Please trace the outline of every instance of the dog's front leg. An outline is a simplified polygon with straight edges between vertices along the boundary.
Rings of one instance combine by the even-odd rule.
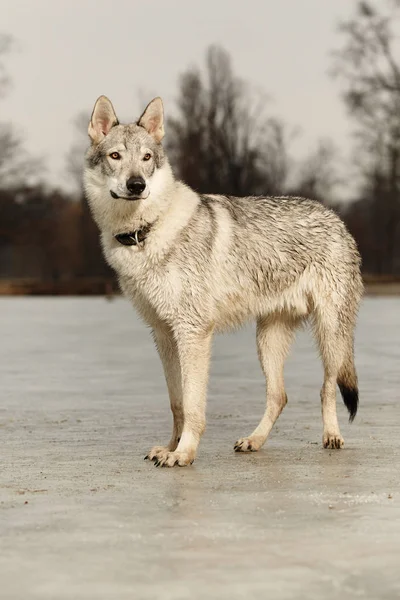
[[[173,416],[173,430],[170,442],[167,446],[154,446],[145,458],[148,458],[157,462],[165,458],[168,453],[176,449],[182,433],[184,419],[183,415],[182,394],[181,371],[177,344],[175,338],[171,329],[163,324],[158,327],[153,329],[153,334],[157,349],[163,365],[166,380],[169,394],[171,409]]]
[[[192,330],[188,331],[180,328],[174,331],[174,337],[177,349],[181,375],[183,426],[177,447],[166,454],[154,463],[158,466],[187,466],[194,461],[201,436],[205,428],[205,411],[212,336],[212,332],[208,332]]]

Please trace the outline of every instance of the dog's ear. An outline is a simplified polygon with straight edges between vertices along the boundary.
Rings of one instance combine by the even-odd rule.
[[[111,102],[106,96],[100,96],[95,104],[89,125],[88,132],[89,136],[94,144],[100,143],[104,137],[108,134],[112,127],[118,124],[118,120]]]
[[[138,125],[146,129],[149,134],[152,135],[156,142],[160,143],[164,136],[164,123],[163,104],[160,97],[155,97],[148,105],[138,121]]]

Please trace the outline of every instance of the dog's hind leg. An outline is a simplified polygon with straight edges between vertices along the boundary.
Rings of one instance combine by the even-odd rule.
[[[267,382],[267,404],[265,413],[260,423],[250,436],[240,439],[235,443],[234,448],[236,452],[257,451],[264,444],[273,426],[287,402],[287,398],[284,387],[284,363],[290,348],[298,321],[284,316],[271,315],[257,321],[257,343],[259,359]]]
[[[157,349],[161,359],[163,366],[169,394],[171,408],[173,416],[173,430],[171,440],[167,446],[156,446],[152,448],[146,457],[152,460],[157,461],[166,457],[168,453],[175,450],[178,444],[182,432],[183,424],[182,390],[181,375],[181,370],[177,345],[174,338],[173,333],[170,329],[163,326],[153,330],[153,334]]]
[[[323,424],[323,444],[324,448],[339,449],[343,447],[344,441],[340,433],[336,409],[336,385],[338,384],[344,400],[350,414],[350,419],[352,421],[357,411],[358,397],[357,378],[354,366],[353,339],[354,331],[354,318],[346,307],[339,311],[335,306],[329,306],[322,309],[317,308],[314,318],[314,329],[319,346],[324,368],[324,382],[321,391],[321,401]]]

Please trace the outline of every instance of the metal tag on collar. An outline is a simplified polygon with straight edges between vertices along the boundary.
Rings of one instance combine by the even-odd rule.
[[[138,236],[137,238],[138,232],[137,231],[130,233],[118,234],[114,236],[117,241],[121,244],[127,246],[138,245]]]

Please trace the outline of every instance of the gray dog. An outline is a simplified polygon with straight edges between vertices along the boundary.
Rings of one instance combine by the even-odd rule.
[[[251,319],[256,319],[259,360],[267,381],[266,411],[260,423],[249,436],[239,439],[234,447],[237,452],[256,451],[261,448],[287,401],[283,376],[284,363],[297,327],[307,319],[311,322],[319,347],[324,367],[324,382],[321,392],[324,448],[339,448],[343,446],[336,413],[336,384],[353,420],[358,404],[357,377],[354,364],[354,327],[363,287],[360,272],[360,259],[355,242],[338,216],[318,202],[293,197],[233,197],[199,194],[174,177],[161,144],[164,134],[163,104],[160,98],[155,98],[147,107],[137,123],[120,125],[111,103],[104,95],[96,101],[89,128],[92,143],[86,154],[85,190],[95,220],[101,232],[101,240],[106,260],[117,273],[122,290],[151,328],[164,368],[174,420],[172,436],[168,446],[151,448],[148,458],[163,466],[186,466],[193,462],[204,429],[208,375],[213,333],[237,327]]]

